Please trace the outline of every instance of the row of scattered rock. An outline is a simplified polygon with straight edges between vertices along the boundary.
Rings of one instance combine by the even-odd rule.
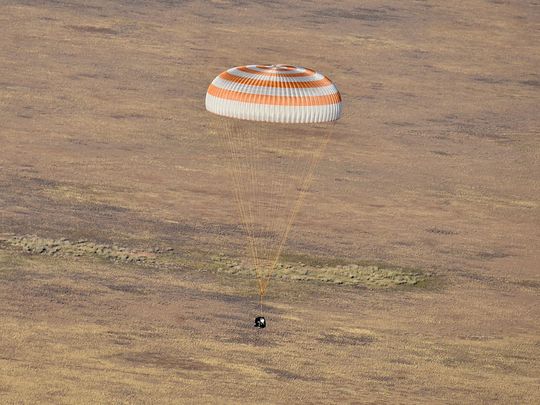
[[[279,263],[271,276],[276,278],[300,281],[311,281],[350,285],[363,285],[369,287],[380,287],[413,286],[429,279],[429,274],[411,270],[373,265],[346,264],[333,266],[320,264],[315,267],[304,263]],[[0,242],[19,248],[28,253],[53,256],[95,256],[118,262],[140,264],[153,267],[176,268],[180,265],[178,255],[168,255],[163,253],[172,252],[173,248],[154,248],[147,251],[137,251],[118,246],[95,243],[82,239],[75,241],[71,241],[67,238],[51,239],[30,235],[24,236],[13,236],[6,238],[0,238]],[[232,259],[224,255],[210,257],[212,263],[202,263],[202,268],[212,268],[219,272],[249,276],[253,276],[256,272],[248,264]]]
[[[71,241],[66,238],[55,239],[43,238],[31,235],[32,236],[15,236],[5,239],[6,243],[12,246],[19,247],[24,251],[29,253],[53,256],[73,256],[77,257],[84,256],[96,256],[115,261],[130,263],[153,264],[155,261],[155,254],[164,251],[171,251],[172,248],[163,249],[159,248],[155,248],[152,252],[146,252],[136,251],[115,245],[110,245],[95,243],[82,239],[75,241]]]
[[[370,287],[379,287],[414,286],[427,279],[430,275],[415,271],[398,268],[388,268],[375,265],[365,265],[351,264],[332,266],[310,266],[302,263],[298,264],[285,263],[287,264],[278,264],[276,269],[272,272],[273,277],[280,279],[287,279],[299,281],[313,281],[337,284],[356,285],[362,285]],[[217,271],[229,274],[254,274],[255,270],[249,266],[237,261],[221,256],[213,258]]]

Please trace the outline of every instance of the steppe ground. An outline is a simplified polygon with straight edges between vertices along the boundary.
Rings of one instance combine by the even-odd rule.
[[[206,1],[2,0],[0,6],[0,403],[494,403],[540,403],[540,254],[539,179],[540,2],[536,1]],[[241,236],[219,149],[209,139],[203,99],[208,83],[225,67],[253,63],[286,63],[313,67],[331,76],[342,92],[346,109],[286,250],[289,256],[311,260],[380,263],[432,273],[431,281],[414,287],[368,288],[282,279],[271,283],[267,311],[270,326],[263,331],[250,328],[257,308],[253,278],[210,271],[185,258],[221,253],[232,258],[241,251]],[[62,256],[28,253],[7,241],[22,235],[82,240],[139,251],[145,257],[171,246],[176,266],[136,264],[89,255]]]

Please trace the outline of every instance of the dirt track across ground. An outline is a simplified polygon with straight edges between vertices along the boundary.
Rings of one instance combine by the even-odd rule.
[[[538,310],[540,286],[539,51],[540,5],[533,1],[472,1],[443,4],[435,1],[298,2],[190,1],[4,1],[0,5],[0,231],[3,241],[0,250],[0,403],[130,402],[135,403],[537,403],[539,395],[540,320]],[[273,279],[266,304],[270,327],[261,332],[250,327],[257,310],[255,280],[244,272],[218,272],[212,256],[238,259],[244,245],[219,146],[208,136],[204,96],[208,83],[226,67],[251,63],[288,63],[313,67],[330,76],[341,90],[346,108],[286,248],[289,262],[358,263],[370,268],[410,269],[417,274],[430,274],[435,282],[394,288],[323,283],[315,277]],[[87,240],[89,254],[48,255],[4,240],[31,234],[47,240]],[[175,266],[152,259],[160,252],[174,252]],[[200,267],[205,254],[212,264]]]

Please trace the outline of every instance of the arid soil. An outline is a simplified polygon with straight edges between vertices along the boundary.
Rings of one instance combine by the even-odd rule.
[[[0,403],[537,403],[540,399],[540,212],[540,113],[540,3],[533,1],[374,1],[312,2],[272,1],[9,1],[0,2]],[[251,63],[286,63],[312,67],[330,76],[341,90],[346,107],[288,243],[281,269],[271,283],[264,311],[270,324],[264,331],[250,327],[258,308],[255,281],[242,263],[244,243],[220,149],[209,135],[204,99],[207,84],[226,67]]]

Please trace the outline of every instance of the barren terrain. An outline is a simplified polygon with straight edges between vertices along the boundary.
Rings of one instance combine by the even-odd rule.
[[[538,403],[540,396],[540,230],[539,199],[540,3],[533,1],[363,1],[274,1],[60,1],[0,1],[0,403]],[[220,149],[208,134],[208,113],[203,109],[206,86],[225,67],[253,63],[284,63],[312,67],[328,75],[341,90],[346,107],[288,243],[281,270],[272,281],[265,309],[270,327],[255,331],[250,325],[258,310],[254,277],[242,266],[243,240]]]

